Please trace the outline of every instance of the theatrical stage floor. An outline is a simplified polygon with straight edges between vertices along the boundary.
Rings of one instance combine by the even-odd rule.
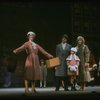
[[[70,98],[68,97],[73,98],[78,97],[87,98],[88,96],[91,97],[95,98],[96,97],[100,95],[100,86],[88,87],[90,86],[88,86],[85,91],[79,91],[77,88],[77,91],[68,91],[64,91],[62,87],[61,87],[59,91],[55,91],[55,87],[48,87],[44,88],[36,87],[36,89],[37,93],[33,94],[35,95],[31,94],[26,97],[24,94],[24,88],[0,88],[0,97],[8,98],[9,97],[17,97],[15,98],[22,97],[26,98],[29,97],[42,98],[43,97],[48,98],[52,98],[56,97],[60,98],[61,97],[62,99],[63,96],[67,98],[67,97]],[[30,87],[29,90],[31,91]],[[68,89],[70,90],[70,88]]]

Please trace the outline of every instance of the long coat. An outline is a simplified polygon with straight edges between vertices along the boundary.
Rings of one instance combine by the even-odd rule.
[[[77,50],[78,48],[77,54],[80,59],[79,72],[79,82],[86,82],[90,81],[90,74],[88,69],[89,68],[85,66],[85,63],[89,63],[89,57],[90,53],[89,49],[87,45],[83,45],[80,47],[76,46]]]
[[[26,50],[27,54],[27,56],[25,64],[25,70],[24,75],[26,80],[40,80],[40,65],[39,61],[38,52],[39,51],[44,54],[48,59],[49,57],[50,59],[51,55],[45,51],[42,47],[37,44],[36,43],[36,48],[33,48],[32,43],[28,41],[29,42],[26,42],[21,46],[19,48],[15,49],[16,51],[16,53],[18,53],[24,50]]]
[[[60,58],[61,64],[57,67],[55,69],[55,76],[67,76],[67,67],[66,58],[68,57],[71,47],[71,45],[70,44],[66,44],[65,49],[63,51],[62,44],[61,43],[57,45],[56,48],[56,56]]]

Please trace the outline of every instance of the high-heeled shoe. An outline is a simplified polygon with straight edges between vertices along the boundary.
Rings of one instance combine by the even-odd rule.
[[[29,90],[25,90],[25,95],[28,96],[29,92]]]
[[[85,89],[84,88],[80,88],[79,91],[84,91]]]
[[[38,91],[34,90],[35,93],[38,93],[36,92]]]
[[[34,94],[38,92],[36,90],[32,90],[32,91],[30,92]]]

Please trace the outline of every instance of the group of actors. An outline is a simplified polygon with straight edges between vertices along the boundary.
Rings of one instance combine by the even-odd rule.
[[[57,44],[56,47],[56,57],[59,57],[61,64],[55,67],[55,75],[56,81],[55,83],[56,87],[55,91],[59,91],[61,84],[62,80],[64,84],[64,91],[69,91],[68,87],[70,83],[71,89],[72,90],[76,90],[75,85],[78,82],[80,86],[80,90],[84,91],[87,81],[88,83],[91,77],[89,73],[89,63],[90,51],[88,47],[85,43],[85,41],[84,37],[80,36],[77,37],[76,41],[77,43],[75,47],[74,47],[68,43],[68,37],[65,33],[61,38],[61,43]],[[29,31],[27,34],[28,41],[26,42],[21,46],[14,50],[13,49],[13,53],[17,54],[25,50],[27,54],[27,57],[25,63],[24,81],[25,83],[25,94],[28,95],[30,93],[29,88],[29,82],[31,82],[31,93],[33,93],[33,94],[37,92],[35,88],[35,81],[40,80],[40,85],[42,88],[42,81],[40,77],[41,76],[40,67],[41,69],[39,59],[38,52],[40,52],[44,55],[49,59],[53,58],[54,56],[49,53],[38,44],[34,42],[35,36],[36,38],[36,33]],[[44,82],[44,87],[46,87],[46,78]],[[45,61],[41,60],[41,65],[45,63],[43,62]]]

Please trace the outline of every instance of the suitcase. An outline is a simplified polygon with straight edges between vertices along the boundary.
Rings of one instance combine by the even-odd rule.
[[[46,61],[47,68],[52,68],[56,67],[60,65],[60,61],[59,57],[57,57],[47,60]]]

